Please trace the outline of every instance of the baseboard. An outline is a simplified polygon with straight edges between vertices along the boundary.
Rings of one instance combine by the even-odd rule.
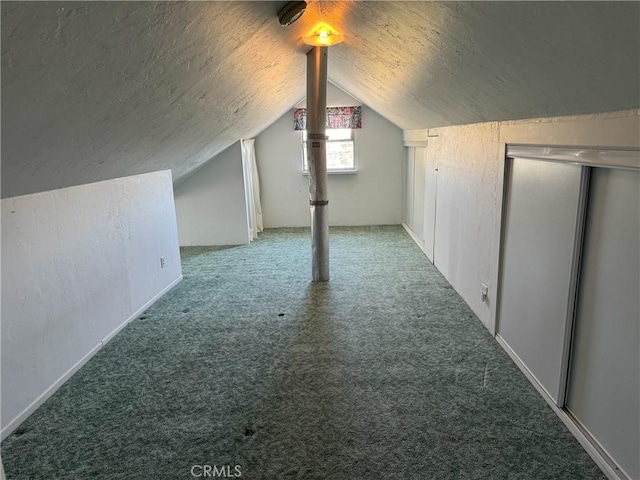
[[[3,440],[11,433],[36,410],[49,398],[76,372],[102,348],[102,343],[99,343],[86,354],[38,397],[6,426],[1,430],[0,439]]]
[[[127,320],[117,327],[86,354],[48,388],[35,400],[0,431],[0,441],[2,441],[33,413],[48,399],[75,373],[83,366],[116,335],[127,325],[137,318],[148,308],[183,279],[182,274],[179,277],[153,297],[127,319]]]
[[[116,335],[125,327],[140,316],[143,312],[174,287],[183,279],[182,274],[171,283],[152,298],[141,307],[132,314],[127,320],[117,327],[109,334],[102,340],[100,346],[104,346]]]
[[[426,255],[426,253],[424,249],[424,244],[415,234],[409,225],[403,222],[402,226],[411,238],[425,255]]]
[[[498,343],[505,351],[559,418],[606,476],[611,480],[630,480],[623,471],[614,466],[615,462],[600,448],[596,446],[575,421],[566,411],[558,407],[554,401],[519,357],[498,333],[494,336]]]

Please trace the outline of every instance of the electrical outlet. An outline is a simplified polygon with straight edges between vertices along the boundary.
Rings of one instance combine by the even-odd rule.
[[[163,268],[164,268],[165,264],[165,260],[164,256],[161,256],[160,259],[160,267]]]
[[[488,299],[488,287],[485,283],[481,283],[481,298],[483,303],[486,303]]]

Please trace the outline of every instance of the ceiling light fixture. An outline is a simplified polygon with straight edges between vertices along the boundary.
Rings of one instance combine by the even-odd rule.
[[[303,37],[303,42],[308,45],[315,46],[329,46],[337,44],[343,41],[343,35],[325,22],[320,22],[311,32],[309,35]]]
[[[284,5],[284,7],[279,11],[278,16],[279,22],[281,26],[287,26],[293,23],[301,17],[304,13],[307,5],[306,1],[291,1]]]

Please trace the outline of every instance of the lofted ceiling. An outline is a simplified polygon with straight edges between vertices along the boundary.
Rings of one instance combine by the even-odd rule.
[[[640,108],[640,2],[341,2],[311,1],[302,19],[288,27],[280,27],[276,14],[285,2],[2,2],[2,173],[2,198],[169,168],[177,182],[240,138],[255,136],[298,102],[305,94],[306,47],[300,40],[321,18],[344,33],[345,41],[329,50],[329,79],[403,129],[414,129],[489,121]]]

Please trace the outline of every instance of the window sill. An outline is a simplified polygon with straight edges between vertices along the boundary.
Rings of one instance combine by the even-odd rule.
[[[355,174],[359,171],[356,169],[346,169],[344,170],[332,170],[327,172],[328,175],[338,175],[351,174]],[[307,171],[302,171],[302,175],[304,176],[308,176],[309,172]]]

